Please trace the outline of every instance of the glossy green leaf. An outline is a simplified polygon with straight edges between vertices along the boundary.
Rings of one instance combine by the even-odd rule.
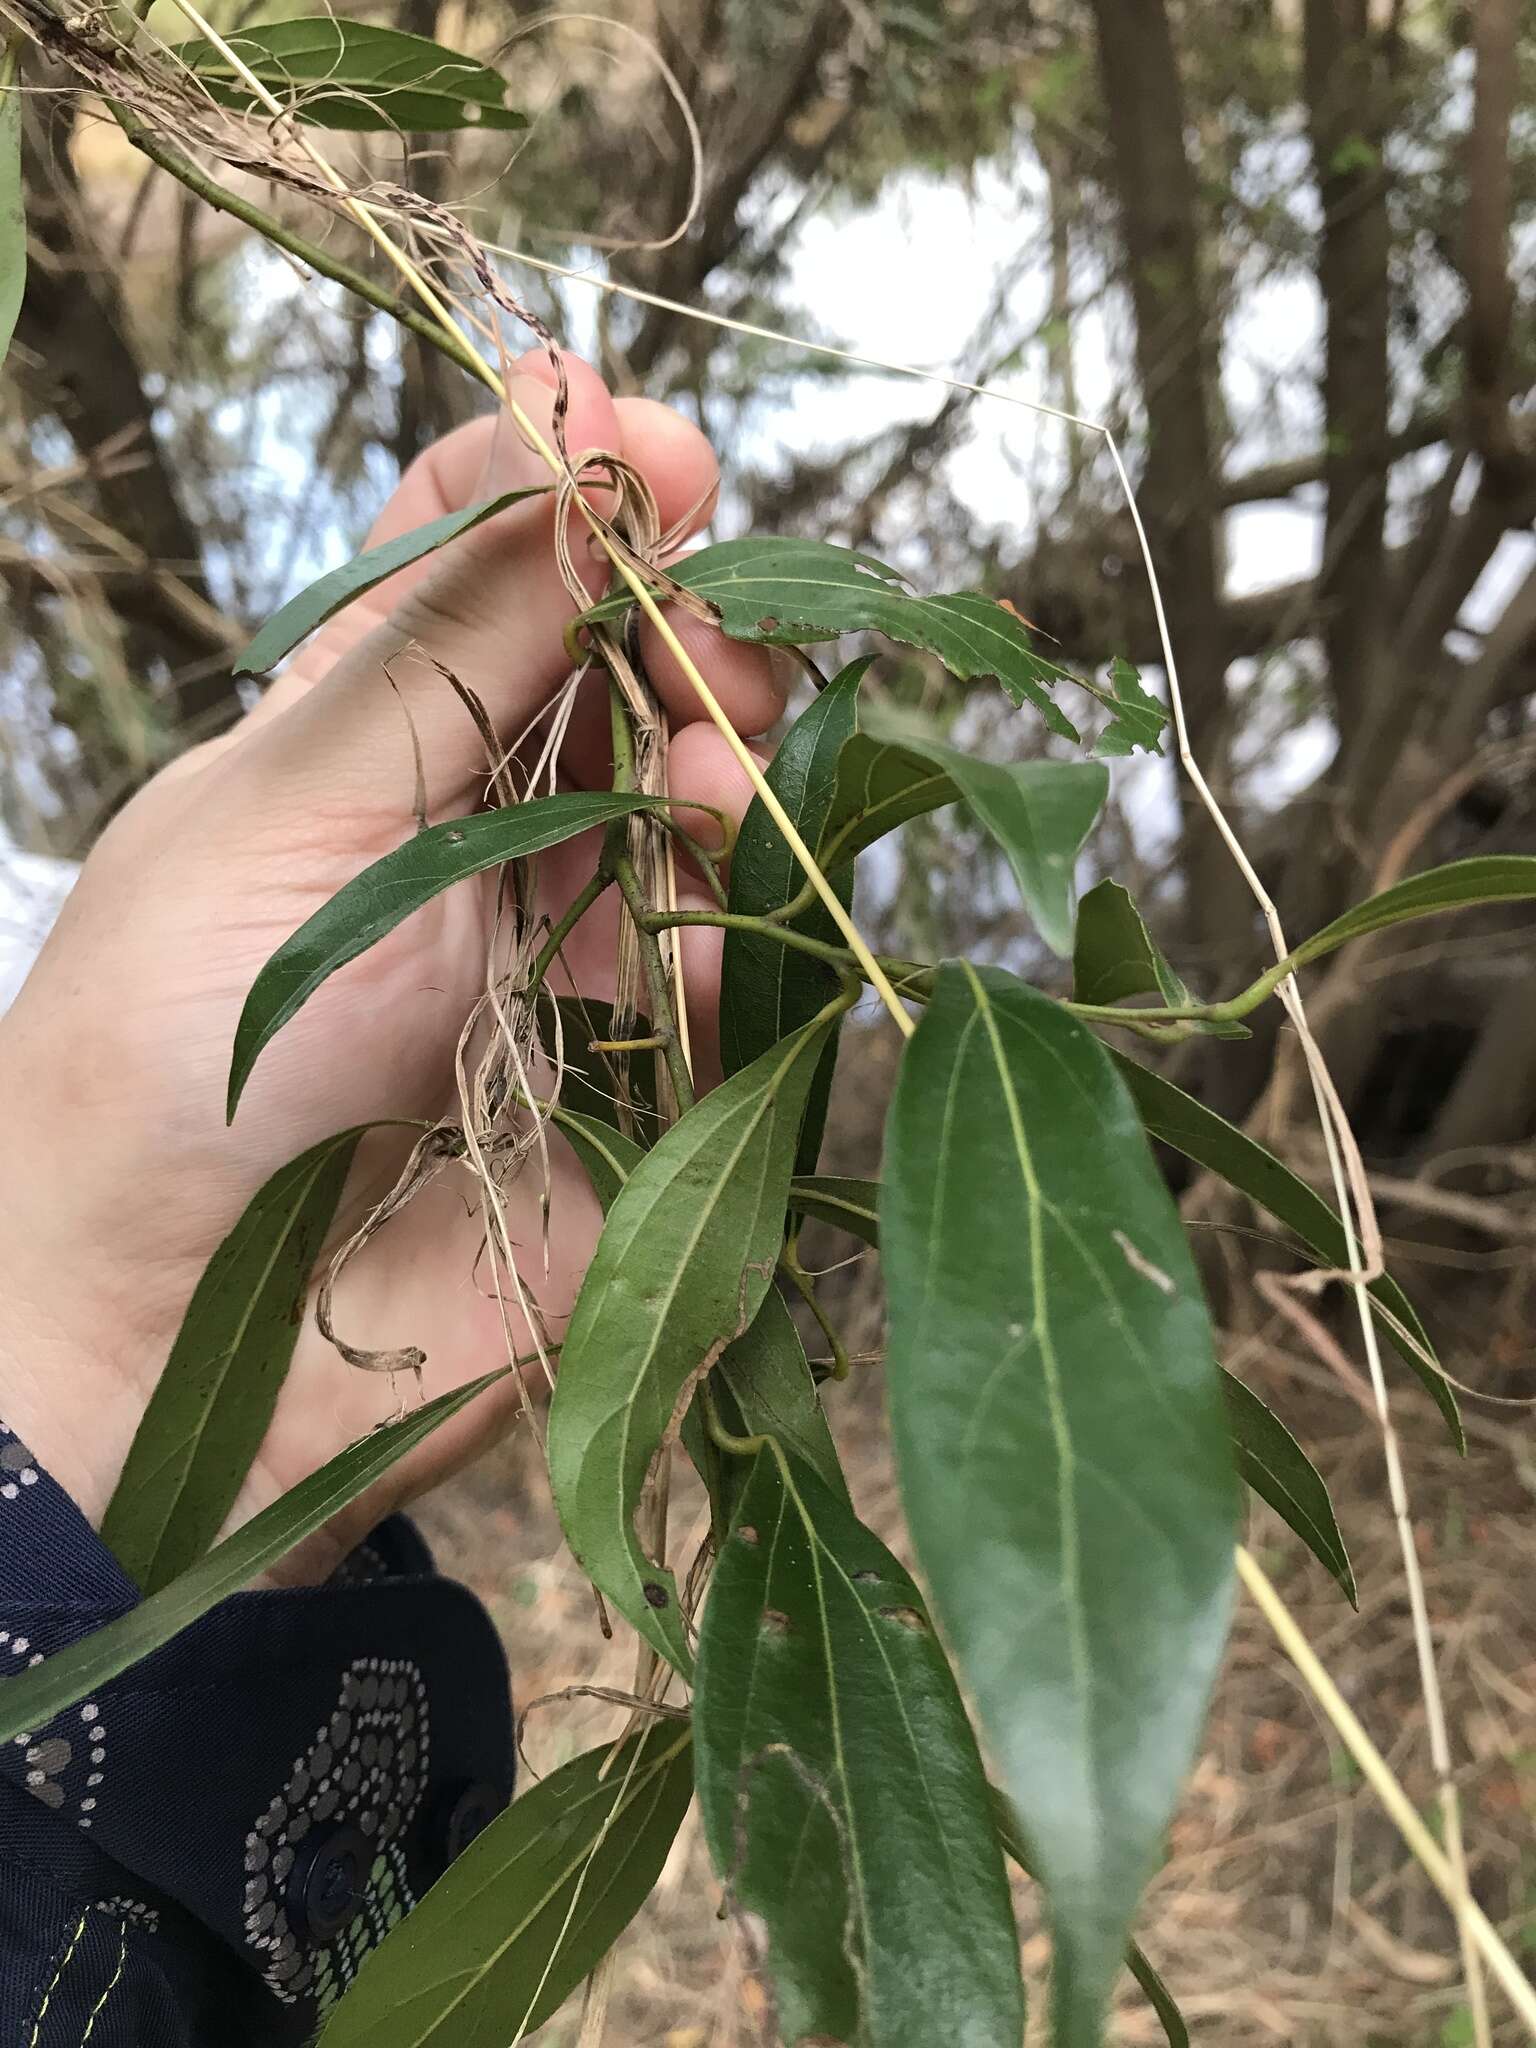
[[[878,1183],[835,1176],[809,1175],[795,1177],[791,1184],[790,1205],[793,1210],[842,1229],[873,1246],[878,1245]]]
[[[7,353],[22,302],[26,270],[26,234],[21,155],[22,93],[17,83],[19,38],[0,48],[0,362]]]
[[[1289,1228],[1326,1264],[1339,1268],[1347,1264],[1347,1244],[1342,1224],[1328,1204],[1266,1148],[1162,1076],[1117,1051],[1110,1053],[1148,1133],[1239,1189]],[[1454,1392],[1434,1364],[1435,1353],[1414,1309],[1395,1281],[1384,1275],[1369,1286],[1380,1324],[1437,1402],[1459,1451],[1466,1448]]]
[[[694,1385],[731,1341],[747,1331],[766,1293],[780,1246],[799,1122],[828,1026],[823,1019],[801,1030],[703,1097],[635,1167],[611,1207],[568,1327],[549,1418],[547,1445],[553,1495],[568,1542],[580,1565],[655,1649],[686,1674],[692,1659],[674,1580],[643,1555],[632,1522],[650,1460],[681,1420]]]
[[[1136,747],[1160,755],[1162,734],[1170,715],[1160,702],[1144,689],[1139,673],[1125,658],[1116,656],[1111,663],[1108,687],[1085,684],[1115,715],[1096,742],[1095,751],[1102,757],[1128,756]]]
[[[871,844],[912,819],[960,800],[960,791],[945,769],[905,748],[891,745],[861,732],[846,741],[840,754],[834,795],[816,852],[823,869],[830,875]]]
[[[725,1425],[733,1434],[772,1434],[788,1452],[804,1461],[835,1492],[846,1495],[846,1483],[800,1336],[781,1297],[770,1287],[748,1330],[725,1348],[710,1377]],[[637,1144],[592,1121],[560,1108],[554,1119],[581,1159],[605,1213],[646,1154]],[[722,1536],[735,1500],[732,1487],[708,1438],[695,1400],[683,1420],[682,1437],[691,1458],[709,1486]]]
[[[1352,939],[1411,920],[1482,904],[1536,899],[1536,856],[1499,855],[1469,858],[1418,873],[1351,908],[1295,949],[1294,958],[1298,964],[1316,960]]]
[[[1162,2025],[1169,2048],[1190,2048],[1188,2031],[1182,2015],[1161,1977],[1139,1946],[1132,1941],[1127,1948],[1126,1965]],[[1001,1846],[1027,1877],[1033,1875],[1030,1855],[1017,1814],[1005,1796],[993,1788],[994,1814]]]
[[[232,1118],[252,1068],[264,1047],[332,973],[371,947],[412,914],[455,883],[564,841],[583,831],[654,804],[658,799],[620,793],[569,791],[423,829],[348,882],[279,947],[261,969],[247,997],[235,1034],[226,1112]]]
[[[1015,704],[1031,703],[1057,735],[1076,742],[1080,734],[1047,694],[1050,684],[1073,677],[1034,651],[1026,625],[1016,613],[988,597],[966,593],[924,598],[907,591],[900,573],[869,556],[822,541],[787,537],[739,539],[701,549],[672,568],[677,581],[718,607],[723,629],[730,637],[769,644],[809,644],[857,631],[874,631],[900,643],[931,651],[960,680],[995,675]],[[615,616],[631,601],[626,593],[603,601],[589,617]]]
[[[888,1124],[879,1221],[889,1304],[887,1373],[904,1508],[919,1562],[1029,1839],[1052,1909],[1057,2048],[1096,2048],[1105,2001],[1124,1952],[1129,1925],[1198,1739],[1229,1616],[1237,1497],[1209,1321],[1177,1211],[1153,1161],[1133,1105],[1098,1039],[1059,1005],[1003,971],[959,962],[941,968],[930,1004],[904,1054]]]
[[[612,1004],[586,996],[564,995],[552,1000],[541,994],[539,1009],[541,1039],[552,1062],[556,1043],[551,1007],[558,1013],[563,1070],[560,1089],[560,1103],[583,1116],[621,1132],[620,1088],[627,1090],[629,1111],[634,1123],[633,1135],[648,1147],[658,1130],[655,1051],[608,1054],[592,1050],[593,1040],[606,1044],[614,1038]],[[645,1037],[651,1027],[641,1018],[626,1035]]]
[[[1048,762],[994,763],[949,746],[934,735],[924,721],[887,705],[870,705],[860,723],[867,737],[932,765],[947,776],[1005,854],[1040,937],[1059,957],[1071,954],[1073,940],[1076,858],[1108,794],[1108,771],[1101,764]]]
[[[542,2026],[608,1952],[653,1889],[689,1803],[694,1782],[691,1731],[664,1719],[621,1744],[588,1751],[537,1783],[478,1835],[420,1902],[369,1955],[321,2036],[321,2048],[505,2048]]]
[[[290,599],[265,623],[235,661],[234,675],[255,675],[269,671],[315,629],[360,596],[394,574],[523,499],[542,494],[542,488],[514,490],[429,521],[361,553],[327,573]]]
[[[361,1131],[355,1128],[323,1141],[287,1164],[266,1182],[213,1255],[193,1295],[168,1360],[148,1403],[101,1526],[102,1537],[144,1592],[156,1592],[203,1555],[223,1524],[265,1436],[302,1326],[308,1284],[343,1188]]]
[[[1353,1606],[1358,1604],[1354,1575],[1325,1481],[1280,1418],[1242,1382],[1223,1371],[1222,1380],[1238,1475],[1279,1514],[1335,1579]]]
[[[240,64],[301,120],[321,127],[358,131],[442,132],[474,126],[503,131],[526,127],[526,116],[505,106],[506,83],[499,72],[424,37],[370,23],[325,15],[233,28],[224,40]],[[170,54],[192,69],[218,103],[244,113],[265,115],[268,109],[227,55],[212,43],[199,39],[177,45]]]
[[[163,1645],[225,1597],[237,1591],[337,1515],[402,1458],[509,1370],[504,1366],[419,1407],[396,1422],[384,1424],[345,1449],[215,1547],[199,1563],[121,1617],[23,1673],[0,1681],[0,1742],[39,1727]]]
[[[1017,1937],[986,1781],[954,1679],[910,1576],[847,1506],[798,1465],[788,1485],[771,1450],[756,1460],[705,1606],[694,1709],[700,1809],[715,1868],[736,1903],[764,1922],[781,2038],[899,2048],[930,2042],[985,2048],[1020,2042],[1025,2021]]]
[[[720,1004],[720,1040],[724,1072],[733,1073],[816,1015],[837,994],[838,978],[831,966],[774,940],[738,930],[724,934]],[[857,727],[859,685],[869,660],[852,662],[818,695],[785,734],[766,773],[768,783],[809,846],[817,846],[834,796],[841,748]],[[731,861],[728,907],[732,913],[760,917],[793,899],[804,880],[797,859],[759,798],[754,798],[744,815]],[[808,1101],[797,1165],[813,1171],[820,1147],[837,1048],[836,1033],[830,1037]],[[832,944],[841,938],[828,910],[818,901],[793,921],[791,928]],[[853,871],[846,865],[832,882],[845,906],[852,905]]]

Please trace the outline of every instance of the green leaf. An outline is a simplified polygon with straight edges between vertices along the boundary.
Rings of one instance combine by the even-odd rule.
[[[591,1578],[659,1652],[686,1675],[692,1660],[673,1576],[644,1558],[632,1522],[650,1460],[679,1423],[694,1385],[731,1341],[747,1331],[766,1292],[779,1250],[799,1121],[828,1027],[825,1018],[807,1026],[710,1092],[646,1153],[614,1200],[567,1329],[549,1420],[547,1444],[552,1492],[571,1551]]]
[[[570,791],[424,829],[350,880],[277,949],[260,971],[246,999],[235,1034],[226,1111],[231,1120],[246,1082],[263,1048],[332,973],[368,949],[442,891],[471,876],[548,848],[592,827],[658,803],[658,799],[621,793]]]
[[[1279,1514],[1335,1579],[1352,1605],[1358,1606],[1355,1579],[1325,1482],[1285,1425],[1244,1383],[1223,1371],[1222,1380],[1238,1475]]]
[[[234,1593],[338,1514],[441,1425],[509,1371],[504,1366],[426,1404],[398,1421],[380,1426],[330,1460],[214,1548],[198,1564],[121,1617],[24,1673],[0,1681],[0,1742],[39,1727],[163,1645],[228,1595]]]
[[[399,571],[519,501],[542,493],[542,488],[511,491],[425,523],[348,560],[291,598],[265,623],[235,661],[233,672],[236,676],[267,673],[315,629],[358,597]]]
[[[320,2037],[325,2048],[497,2048],[524,2039],[551,2015],[609,1951],[651,1892],[689,1804],[694,1780],[690,1730],[664,1719],[623,1743],[586,1752],[533,1786],[485,1828],[416,1906],[370,1954]]]
[[[1075,1000],[1097,1006],[1107,1006],[1137,994],[1156,994],[1167,1007],[1191,1006],[1196,999],[1159,950],[1129,893],[1118,883],[1107,879],[1088,892],[1079,904],[1073,958]],[[1202,1020],[1191,1027],[1199,1033],[1223,1037],[1247,1037],[1247,1029],[1240,1024]]]
[[[1217,1174],[1292,1230],[1327,1266],[1346,1266],[1348,1250],[1343,1224],[1329,1205],[1271,1152],[1171,1082],[1120,1052],[1110,1053],[1149,1135]],[[1433,1397],[1459,1450],[1466,1450],[1455,1393],[1436,1366],[1434,1349],[1416,1313],[1396,1282],[1384,1274],[1369,1286],[1380,1324]]]
[[[559,1017],[564,1070],[560,1093],[561,1103],[589,1119],[604,1123],[621,1133],[619,1092],[621,1073],[627,1088],[637,1130],[647,1147],[658,1130],[655,1052],[647,1051],[615,1055],[592,1051],[592,1041],[609,1042],[614,1038],[612,1004],[598,999],[579,995],[563,995],[551,1000]],[[541,990],[539,1009],[541,1039],[552,1063],[556,1044],[549,994]],[[638,1037],[648,1034],[650,1025],[637,1018],[631,1035]]]
[[[817,851],[818,860],[829,875],[874,842],[914,818],[960,800],[960,790],[943,768],[907,749],[892,746],[861,732],[846,741],[839,756],[836,787]]]
[[[21,128],[22,94],[18,83],[19,37],[0,48],[0,362],[7,353],[22,302],[25,284],[27,244],[21,157]]]
[[[733,1073],[816,1015],[838,993],[838,976],[830,966],[775,940],[740,931],[725,932],[720,999],[720,1040],[724,1072]],[[786,733],[767,771],[768,783],[809,846],[817,846],[834,796],[841,748],[857,728],[859,683],[870,662],[866,657],[849,665],[817,696]],[[803,880],[797,859],[759,798],[754,798],[744,815],[731,861],[728,907],[733,914],[761,916],[791,901]],[[820,1148],[837,1047],[835,1032],[825,1051],[809,1098],[797,1163],[812,1171]],[[838,943],[841,935],[820,901],[792,921],[790,928],[829,943]],[[851,906],[854,883],[850,868],[832,881],[845,906]]]
[[[1075,902],[1076,857],[1108,794],[1108,771],[1101,764],[1048,762],[994,763],[962,752],[937,739],[923,721],[888,706],[873,705],[866,708],[861,723],[868,736],[942,770],[1005,853],[1041,939],[1060,957],[1071,953]]]
[[[1294,960],[1299,965],[1332,952],[1347,941],[1403,922],[1489,902],[1536,899],[1536,856],[1499,855],[1470,858],[1418,873],[1351,908],[1295,949]]]
[[[1084,683],[1116,715],[1096,741],[1095,752],[1102,757],[1124,757],[1137,748],[1160,755],[1162,734],[1170,715],[1160,702],[1146,691],[1136,668],[1118,655],[1111,663],[1108,688]]]
[[[1126,1964],[1163,2027],[1169,2048],[1190,2048],[1188,2031],[1181,2013],[1159,1974],[1139,1946],[1133,1942],[1127,1947]],[[993,1788],[994,1816],[1002,1848],[1028,1878],[1033,1875],[1032,1862],[1017,1813],[1005,1796]]]
[[[551,1120],[576,1153],[606,1214],[626,1181],[646,1156],[646,1149],[602,1119],[569,1109],[562,1101],[551,1109]]]
[[[900,2048],[931,2042],[990,2048],[1021,2040],[1025,2016],[1017,1937],[986,1781],[951,1671],[910,1576],[844,1503],[798,1466],[789,1485],[770,1449],[758,1454],[705,1607],[694,1710],[700,1808],[715,1867],[733,1900],[765,1922],[781,2036]]]
[[[913,1543],[1049,1894],[1055,1942],[1054,1990],[1057,2048],[1094,2048],[1139,1891],[1149,1874],[1198,1737],[1229,1614],[1237,1498],[1209,1321],[1176,1209],[1155,1166],[1131,1101],[1099,1041],[1062,1007],[1003,971],[956,962],[940,969],[930,1006],[905,1050],[888,1124],[880,1225],[889,1303],[887,1374],[903,1499]]]
[[[145,1593],[157,1592],[204,1554],[226,1519],[268,1429],[302,1323],[309,1280],[336,1209],[362,1129],[355,1128],[324,1140],[281,1168],[265,1183],[213,1256],[199,1281],[162,1374],[144,1412],[100,1530],[104,1540]]]
[[[878,1183],[835,1176],[795,1176],[791,1184],[790,1205],[795,1211],[834,1225],[874,1246],[879,1243],[877,1206],[879,1192]]]
[[[500,73],[429,39],[395,29],[326,15],[259,24],[230,31],[224,41],[242,65],[302,121],[327,128],[360,131],[442,132],[472,126],[504,131],[526,127],[526,116],[505,106],[506,84]],[[228,57],[211,42],[199,39],[178,44],[170,54],[192,69],[219,105],[260,116],[269,111]]]
[[[1034,652],[1026,625],[1014,612],[988,597],[969,593],[923,598],[907,591],[898,572],[869,556],[822,541],[789,537],[740,539],[701,549],[671,569],[678,582],[718,607],[723,630],[733,638],[781,646],[813,643],[856,631],[876,631],[897,642],[931,651],[960,680],[995,675],[1016,706],[1031,703],[1054,733],[1075,743],[1081,735],[1046,692],[1067,673]],[[633,601],[626,593],[605,600],[586,615],[592,619],[612,617]]]

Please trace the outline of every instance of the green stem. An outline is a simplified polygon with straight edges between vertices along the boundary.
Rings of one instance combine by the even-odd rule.
[[[611,855],[607,863],[622,895],[636,931],[641,966],[650,999],[653,1025],[663,1041],[662,1052],[680,1116],[692,1107],[695,1098],[692,1081],[681,1046],[668,977],[657,940],[651,913],[627,849]]]
[[[1293,972],[1330,948],[1314,947],[1310,940],[1275,964],[1239,994],[1222,1002],[1174,1007],[1146,1007],[1130,1012],[1114,1007],[1065,1002],[1064,1007],[1085,1020],[1135,1027],[1144,1023],[1238,1022],[1265,1001]]]
[[[708,1435],[717,1447],[734,1455],[745,1457],[753,1456],[764,1447],[772,1446],[777,1454],[778,1447],[773,1438],[765,1435],[738,1437],[727,1429],[721,1419],[709,1379],[707,1375],[699,1383],[699,1396],[702,1401]]]
[[[530,971],[524,994],[530,998],[539,990],[565,942],[577,925],[615,878],[604,867],[600,867],[571,901],[566,910],[553,926]]]
[[[647,913],[646,922],[651,931],[694,925],[749,932],[811,955],[847,972],[858,973],[858,965],[850,950],[782,926],[765,917],[722,911],[657,911]],[[936,969],[930,964],[880,956],[877,963],[890,979],[902,985],[900,992],[922,999]]]
[[[310,268],[342,286],[358,298],[386,314],[483,383],[496,375],[465,338],[402,300],[367,275],[300,236],[267,211],[220,184],[192,160],[162,141],[126,108],[112,108],[127,141],[204,202],[238,220]]]
[[[831,1377],[841,1382],[849,1376],[851,1364],[846,1348],[819,1300],[810,1275],[798,1260],[798,1227],[788,1238],[780,1255],[779,1265],[816,1320],[831,1350]]]

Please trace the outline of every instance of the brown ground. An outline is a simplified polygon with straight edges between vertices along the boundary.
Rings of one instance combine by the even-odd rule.
[[[1239,1611],[1203,1750],[1171,1834],[1169,1859],[1147,1898],[1138,1936],[1181,2003],[1195,2041],[1230,2048],[1458,2048],[1471,2041],[1448,1916],[1254,1610]],[[1399,1373],[1397,1413],[1409,1466],[1414,1522],[1458,1760],[1476,1895],[1518,1955],[1536,1965],[1536,1463],[1527,1414],[1467,1404],[1470,1454],[1462,1464],[1415,1384]],[[1426,1815],[1433,1800],[1413,1647],[1375,1430],[1321,1366],[1270,1346],[1242,1370],[1287,1418],[1328,1478],[1361,1585],[1359,1617],[1273,1514],[1255,1504],[1248,1538],[1353,1706]],[[420,1518],[442,1561],[484,1597],[507,1641],[519,1706],[575,1684],[630,1685],[633,1639],[602,1642],[590,1592],[562,1547],[535,1447],[524,1432],[426,1505]],[[605,2038],[610,2048],[766,2048],[762,1997],[735,1949],[691,1814],[656,1893],[621,1945]],[[904,1549],[876,1368],[858,1370],[827,1402],[862,1515],[899,1551]],[[580,1699],[539,1709],[528,1725],[527,1758],[542,1773],[617,1729],[615,1708]],[[1044,2048],[1048,1947],[1034,1899],[1021,1882],[1018,1895],[1032,2008],[1029,2048]],[[845,1336],[855,1353],[878,1342],[878,1319],[864,1273],[835,1281]],[[1159,2026],[1126,1980],[1112,2037],[1129,2048],[1161,2042]],[[670,1554],[687,1558],[702,1527],[700,1490],[688,1474],[674,1499]],[[572,2048],[578,2032],[579,2000],[536,2036],[544,2048]],[[1441,1342],[1448,1367],[1466,1382],[1488,1385],[1488,1363]],[[868,1145],[843,1140],[837,1170],[869,1170]],[[1525,2039],[1492,1990],[1499,2048]],[[866,1077],[843,1067],[852,1096]]]

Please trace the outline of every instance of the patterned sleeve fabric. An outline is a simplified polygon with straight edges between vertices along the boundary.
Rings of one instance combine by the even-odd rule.
[[[386,1522],[321,1588],[248,1591],[229,1598],[147,1659],[49,1722],[0,1745],[0,2048],[277,2048],[310,2040],[367,1953],[512,1795],[513,1749],[507,1667],[487,1615],[467,1589],[434,1574],[430,1553],[407,1521]],[[0,1425],[0,1682],[128,1611],[140,1596],[77,1508]]]

